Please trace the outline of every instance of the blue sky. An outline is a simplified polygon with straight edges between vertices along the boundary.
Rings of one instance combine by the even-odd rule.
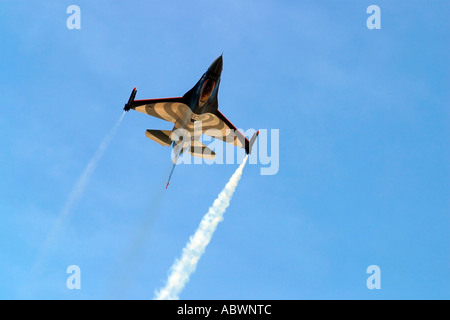
[[[177,167],[169,190],[163,190],[170,167],[170,151],[145,138],[145,129],[170,129],[168,124],[136,112],[127,114],[79,200],[38,267],[34,267],[74,185],[104,138],[115,124],[134,85],[138,87],[138,99],[180,96],[192,87],[215,58],[224,52],[224,68],[219,96],[219,109],[241,129],[280,129],[280,171],[274,176],[261,176],[261,164],[247,165],[231,204],[189,283],[179,297],[183,299],[391,299],[450,298],[449,215],[449,22],[450,6],[448,1],[193,1],[32,1],[2,0],[0,6],[1,60],[0,93],[0,175],[0,298],[77,299],[153,299],[155,290],[164,285],[170,266],[238,165],[186,165]],[[67,266],[78,265],[81,269],[82,290],[67,290]],[[68,30],[66,8],[75,3],[81,8],[81,30]],[[381,8],[381,30],[368,30],[366,8],[373,3]],[[377,264],[381,270],[381,290],[368,290],[366,268]]]

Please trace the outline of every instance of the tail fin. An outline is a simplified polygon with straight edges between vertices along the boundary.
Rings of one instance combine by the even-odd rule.
[[[170,181],[172,177],[176,164],[177,163],[174,163],[171,170],[167,183],[165,188],[167,189],[169,187]]]
[[[251,141],[246,140],[245,145],[245,149],[247,154],[251,154],[253,144],[255,143],[257,136],[258,138],[259,132],[258,130],[252,137],[250,140]]]

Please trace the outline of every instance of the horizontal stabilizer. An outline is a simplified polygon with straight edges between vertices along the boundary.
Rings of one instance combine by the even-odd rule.
[[[168,130],[154,130],[148,129],[145,134],[150,139],[164,146],[170,146],[172,142],[170,136],[172,131]]]
[[[202,143],[199,141],[193,141],[189,152],[193,156],[208,159],[214,159],[216,155],[214,151],[210,149]]]

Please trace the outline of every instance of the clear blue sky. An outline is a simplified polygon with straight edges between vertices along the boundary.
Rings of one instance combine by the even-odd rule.
[[[127,114],[75,207],[38,268],[33,267],[74,185],[101,142],[119,117],[133,87],[138,86],[138,99],[180,96],[193,86],[212,61],[224,51],[224,67],[219,97],[219,109],[240,128],[280,129],[280,170],[275,176],[260,176],[260,164],[248,165],[233,200],[189,283],[181,294],[182,299],[378,299],[450,298],[450,271],[449,63],[449,1],[172,1],[0,1],[1,58],[0,63],[0,180],[0,298],[40,298],[79,299],[124,298],[153,299],[155,290],[164,285],[168,270],[237,165],[188,165],[177,167],[169,190],[163,190],[170,166],[170,151],[145,138],[145,129],[171,129],[169,124],[133,111]],[[66,289],[66,267],[78,264],[82,273],[82,290]],[[368,30],[366,8],[373,3],[381,7],[381,30]],[[81,30],[68,30],[66,7],[75,3],[81,8]],[[381,290],[368,290],[366,268],[372,264],[381,267]]]

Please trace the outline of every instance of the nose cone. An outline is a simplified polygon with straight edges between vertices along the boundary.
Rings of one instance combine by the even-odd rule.
[[[208,72],[211,76],[219,78],[221,75],[222,70],[223,66],[223,59],[221,54],[213,63],[212,63],[208,70]]]

